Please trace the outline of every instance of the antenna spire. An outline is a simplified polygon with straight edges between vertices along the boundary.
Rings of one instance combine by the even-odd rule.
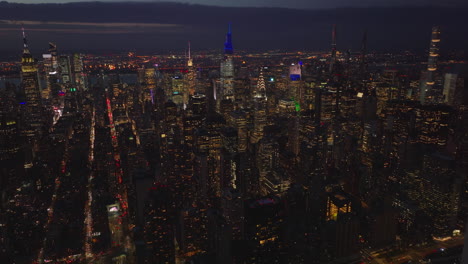
[[[23,53],[30,53],[28,45],[26,36],[25,31],[23,23],[21,29],[22,30],[23,42]]]
[[[189,40],[188,43],[188,59],[191,60],[191,44]]]

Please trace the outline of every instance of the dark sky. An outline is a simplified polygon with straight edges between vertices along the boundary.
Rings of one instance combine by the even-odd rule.
[[[193,4],[197,4],[236,7],[278,7],[298,9],[304,8],[313,9],[347,7],[353,7],[384,6],[388,7],[397,6],[425,6],[429,5],[442,6],[455,6],[466,5],[466,0],[181,0],[165,0],[161,1],[155,0],[142,0],[134,1],[112,0],[99,0],[103,2],[180,2]],[[89,0],[17,0],[8,2],[25,3],[57,3],[80,2],[89,2]]]
[[[467,51],[468,43],[468,8],[456,7],[391,7],[319,9],[307,9],[216,7],[211,6],[169,3],[108,3],[44,4],[8,4],[0,1],[0,55],[17,57],[22,48],[21,23],[25,26],[32,52],[37,55],[46,51],[49,41],[55,42],[61,51],[84,52],[102,52],[135,50],[145,52],[171,51],[182,52],[186,49],[187,41],[191,41],[193,50],[217,49],[222,52],[224,39],[228,23],[233,23],[233,41],[235,50],[299,50],[328,51],[330,47],[332,24],[338,25],[337,42],[339,51],[359,51],[364,30],[368,31],[368,50],[373,51],[403,51],[407,50],[423,54],[427,54],[432,26],[439,25],[442,29],[442,55],[454,50]],[[305,0],[257,0],[261,1],[274,1],[278,4],[291,3],[306,3]],[[326,0],[328,4],[337,0]],[[394,3],[400,0],[387,0]],[[319,2],[325,0],[306,0]]]

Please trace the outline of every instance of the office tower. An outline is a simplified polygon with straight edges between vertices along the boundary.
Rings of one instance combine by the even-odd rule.
[[[201,94],[198,94],[191,96],[190,105],[190,110],[192,110],[192,114],[198,116],[205,118],[207,114],[207,99],[205,95]]]
[[[329,72],[331,74],[334,72],[335,68],[337,51],[336,46],[336,25],[333,25],[332,34],[332,46],[330,59]]]
[[[266,117],[266,87],[262,68],[260,68],[260,71],[256,87],[255,87],[253,99],[254,105],[254,131],[251,137],[251,143],[256,143],[260,140],[263,135],[263,129],[267,122]]]
[[[78,91],[82,92],[87,89],[87,84],[85,76],[85,74],[83,71],[83,62],[82,55],[80,54],[74,54],[73,57],[73,72],[75,84],[74,88]]]
[[[393,69],[386,69],[382,74],[380,81],[375,90],[377,98],[377,114],[380,115],[385,108],[388,101],[395,99],[397,99],[398,95],[397,88],[397,84],[398,80],[397,79],[398,71]]]
[[[12,181],[14,181],[15,169],[19,163],[18,159],[20,147],[18,128],[19,127],[18,118],[14,111],[17,103],[14,99],[14,95],[13,91],[7,89],[0,92],[0,101],[2,102],[0,105],[0,198],[0,208],[2,208],[8,198],[5,192]]]
[[[297,81],[301,80],[302,74],[301,67],[300,63],[292,63],[289,68],[289,76],[291,81]]]
[[[74,83],[73,82],[72,77],[72,72],[71,67],[70,60],[69,56],[61,55],[63,56],[59,56],[58,60],[60,71],[60,73],[62,84],[66,85],[66,88],[68,88],[70,84]]]
[[[146,102],[150,101],[153,105],[154,103],[154,95],[156,88],[156,72],[155,68],[150,67],[152,68],[146,68],[145,67],[143,76],[144,80],[143,95],[143,100]]]
[[[275,196],[267,196],[262,198],[246,200],[245,204],[246,234],[250,248],[250,252],[247,263],[280,263],[280,250],[281,232],[284,220],[284,217],[282,213],[283,210],[280,197]]]
[[[30,52],[25,33],[23,27],[23,43],[24,41],[23,53],[21,63],[21,84],[25,95],[26,103],[26,108],[25,119],[26,117],[25,127],[23,132],[30,141],[40,136],[43,126],[44,121],[43,119],[42,112],[41,91],[37,66],[36,62]]]
[[[224,189],[221,204],[222,212],[224,218],[231,228],[232,234],[232,240],[238,241],[242,241],[244,239],[245,233],[244,227],[245,225],[244,211],[243,200],[243,196],[238,190],[230,189]]]
[[[468,96],[467,83],[466,73],[461,70],[449,73],[444,74],[443,102],[444,103],[453,107],[456,108],[462,105],[466,104]]]
[[[174,226],[173,227],[172,211],[171,192],[167,186],[166,186],[160,184],[151,188],[145,206],[145,217],[144,234],[147,251],[145,263],[175,263]]]
[[[186,88],[184,92],[184,108],[187,107],[191,96],[195,95],[195,86],[196,86],[195,82],[196,77],[195,68],[193,64],[193,60],[191,56],[191,46],[189,41],[188,43],[188,54],[187,67],[186,82]]]
[[[419,187],[416,187],[413,198],[420,202],[420,207],[428,214],[432,221],[433,227],[432,234],[437,237],[443,237],[450,236],[456,227],[457,218],[460,208],[460,191],[462,179],[456,172],[455,167],[455,161],[452,157],[444,155],[440,153],[433,153],[423,156],[423,166],[418,183]],[[419,194],[417,191],[419,189]]]
[[[108,218],[109,228],[111,232],[111,241],[112,247],[119,247],[124,245],[124,237],[122,221],[121,217],[122,213],[121,208],[119,203],[115,203],[117,204],[113,204],[107,205],[107,212]]]
[[[237,156],[238,146],[237,141],[238,139],[237,134],[237,130],[232,127],[226,127],[221,130],[221,141],[222,145],[221,156],[221,180],[220,178],[222,191],[233,189],[239,189],[240,186],[238,186],[239,182],[238,173],[239,163],[238,154]]]
[[[268,176],[273,173],[278,168],[279,162],[279,151],[278,136],[276,131],[277,127],[273,125],[271,126],[265,126],[264,128],[265,134],[262,139],[260,139],[257,153],[256,160],[257,167],[259,171],[261,192],[264,193],[268,193],[276,190],[275,189],[270,182],[271,180],[267,179]]]
[[[170,100],[174,102],[179,108],[184,109],[186,108],[188,102],[188,98],[186,98],[186,93],[188,96],[188,91],[186,91],[187,85],[186,81],[184,80],[182,75],[178,74],[176,74],[172,77],[171,82],[171,88],[172,94],[171,92]]]
[[[235,98],[234,85],[234,71],[233,52],[232,37],[231,28],[231,24],[229,24],[229,29],[227,35],[226,33],[226,38],[224,46],[224,58],[221,63],[220,74],[220,88],[221,92],[217,99],[221,100],[225,99],[234,102]]]
[[[57,84],[59,74],[57,49],[56,45],[53,43],[49,42],[49,53],[47,54],[43,54],[44,64],[44,72],[46,79],[46,85],[45,89],[42,90],[42,98],[48,100],[51,95],[52,89],[55,84]]]
[[[189,207],[181,210],[179,217],[177,237],[177,241],[182,254],[186,257],[189,257],[206,252],[208,248],[207,221],[207,210],[195,207]]]
[[[222,214],[220,210],[214,209],[208,209],[208,235],[209,251],[215,253],[216,263],[224,263],[228,264],[233,263],[231,252],[231,239],[232,241],[231,227]]]
[[[229,115],[227,120],[228,124],[236,129],[237,129],[238,139],[238,152],[244,152],[247,150],[248,140],[247,118],[246,112],[241,110],[236,110],[238,111],[232,111]]]
[[[417,108],[416,111],[416,121],[415,125],[416,129],[418,142],[425,145],[439,148],[443,148],[446,146],[449,134],[449,122],[453,113],[451,112],[453,111],[449,106],[441,105],[424,105]]]
[[[323,243],[327,249],[328,258],[333,259],[338,259],[347,257],[357,253],[359,249],[357,243],[359,232],[359,221],[356,215],[353,213],[355,204],[352,201],[350,195],[340,190],[333,190],[328,193],[327,201],[326,222],[325,227],[322,232],[322,239],[327,242]]]
[[[427,103],[438,103],[440,99],[441,94],[439,94],[441,88],[437,74],[438,66],[439,49],[440,43],[440,27],[435,25],[432,29],[430,46],[429,49],[429,54],[427,70],[423,74],[421,80],[420,97],[420,101],[422,104]]]

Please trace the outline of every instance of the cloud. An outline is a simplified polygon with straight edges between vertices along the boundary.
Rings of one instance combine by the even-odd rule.
[[[127,27],[149,28],[168,28],[181,27],[181,25],[173,24],[149,23],[102,23],[80,22],[74,22],[40,21],[33,21],[11,20],[0,20],[0,23],[11,25],[52,25],[63,26],[61,25],[69,26],[73,26],[96,27],[124,27],[129,28]]]
[[[167,33],[176,33],[186,27],[182,25],[154,23],[103,23],[81,22],[57,22],[33,21],[29,20],[25,21],[17,20],[0,20],[0,31],[4,32],[7,31],[19,31],[19,28],[14,26],[24,25],[27,32],[46,32],[57,33],[80,34],[139,34],[148,32]]]
[[[91,29],[93,30],[87,29],[65,28],[59,28],[61,29],[53,28],[31,28],[26,31],[31,32],[51,32],[60,33],[81,34],[124,34],[141,33],[134,30],[107,30]],[[0,28],[0,32],[11,31],[18,31],[18,29],[14,28]]]

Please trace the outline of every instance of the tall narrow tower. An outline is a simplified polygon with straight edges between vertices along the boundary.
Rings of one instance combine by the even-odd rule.
[[[225,55],[229,55],[228,54],[232,55],[233,53],[232,37],[231,24],[229,24],[228,28],[228,32],[227,32],[225,41],[224,46],[224,51]]]
[[[267,125],[266,112],[266,99],[267,101],[266,92],[266,87],[263,72],[263,68],[260,68],[259,76],[256,87],[253,94],[253,100],[255,112],[254,113],[254,131],[251,138],[251,143],[257,143],[263,136],[263,128]]]
[[[194,95],[195,91],[195,70],[193,64],[193,60],[191,54],[191,44],[192,43],[188,42],[188,51],[187,70],[188,70],[187,75],[187,79],[188,95],[187,93],[188,98],[193,95]]]
[[[40,135],[43,123],[42,115],[41,92],[37,64],[30,52],[25,33],[24,28],[22,28],[23,40],[23,52],[21,60],[21,84],[25,94],[26,104],[26,120],[25,124],[26,126],[23,131],[29,141]]]
[[[331,73],[333,72],[336,60],[336,55],[337,51],[336,46],[336,24],[333,25],[332,34],[332,43],[331,56],[329,69],[329,73]]]
[[[266,86],[263,72],[263,68],[261,66],[259,73],[259,75],[257,85],[254,94],[254,98],[261,98],[266,99]]]
[[[435,74],[438,68],[438,63],[440,40],[440,27],[435,25],[432,29],[431,40],[429,49],[429,53],[427,71],[423,73],[423,77],[421,78],[420,101],[421,103],[425,103],[436,102],[437,93],[434,93],[437,91],[433,91],[435,83]]]
[[[360,64],[360,73],[364,78],[366,70],[367,66],[366,62],[367,48],[367,30],[365,30],[363,36],[361,45]]]
[[[217,99],[229,100],[233,101],[235,100],[234,87],[234,73],[233,52],[232,37],[231,24],[229,24],[228,32],[226,35],[226,39],[224,45],[224,58],[221,64],[221,76],[220,85],[222,97]]]

